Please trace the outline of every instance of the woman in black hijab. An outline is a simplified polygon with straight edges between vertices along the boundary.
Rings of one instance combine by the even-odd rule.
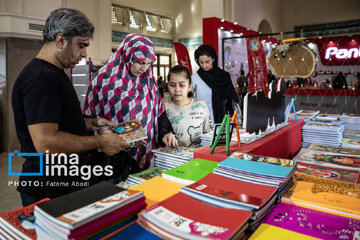
[[[200,67],[198,71],[192,77],[193,89],[196,85],[196,97],[205,101],[210,111],[213,123],[221,123],[225,114],[229,113],[231,117],[234,111],[232,102],[239,103],[237,95],[231,80],[229,73],[223,70],[218,67],[216,50],[211,46],[203,43],[195,52],[195,60]]]

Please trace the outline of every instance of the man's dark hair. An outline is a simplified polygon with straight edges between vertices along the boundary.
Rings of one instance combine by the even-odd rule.
[[[74,36],[93,37],[94,30],[94,26],[86,16],[81,12],[79,10],[67,8],[60,8],[51,12],[45,23],[43,34],[43,43],[54,41],[56,37],[59,33],[63,34],[70,43]]]

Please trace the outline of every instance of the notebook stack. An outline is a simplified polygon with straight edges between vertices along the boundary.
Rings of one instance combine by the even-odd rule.
[[[254,229],[259,222],[273,206],[277,199],[277,187],[268,185],[254,183],[230,178],[216,174],[210,173],[199,181],[184,187],[180,191],[200,201],[213,205],[225,208],[250,210],[252,213],[251,220],[249,228],[250,230]]]
[[[331,122],[313,121],[308,121],[303,125],[302,130],[302,146],[307,148],[310,144],[314,143],[322,145],[334,146],[337,147],[341,146],[344,128],[344,123],[340,121]]]
[[[338,121],[340,117],[340,114],[334,114],[323,113],[316,115],[314,118],[315,121],[319,121],[330,122]]]
[[[47,198],[40,201],[22,208],[2,213],[0,213],[0,239],[17,239],[34,240],[36,239],[35,222],[35,218],[33,214],[35,205],[36,205],[42,202],[50,200],[51,199]]]
[[[360,139],[355,139],[343,138],[342,140],[342,144],[341,146],[345,148],[360,149]]]
[[[201,143],[199,143],[203,146],[211,146],[215,139],[216,136],[216,134],[214,138],[214,133],[215,129],[217,133],[218,132],[221,124],[215,124],[214,127],[214,131],[204,134],[202,134],[200,135]],[[231,132],[230,137],[231,141],[238,142],[236,129],[233,124],[230,125]],[[224,129],[220,138],[219,137],[218,145],[222,145],[226,144],[226,137]],[[239,128],[239,136],[244,137],[242,136],[246,135],[246,132],[244,128]]]
[[[340,147],[335,147],[327,146],[323,145],[311,144],[308,149],[310,150],[326,152],[342,154],[347,155],[360,155],[360,149],[355,149]]]
[[[338,215],[353,218],[360,220],[360,185],[353,183],[323,178],[297,172],[295,173],[296,179],[296,184],[285,194],[281,200],[283,202],[292,204],[313,209]]]
[[[310,110],[300,110],[296,112],[296,113],[297,120],[302,120],[306,121],[312,119],[317,115],[321,112],[320,111]],[[294,113],[290,113],[290,114],[289,118],[294,119],[295,119],[295,115]]]
[[[155,166],[159,167],[165,170],[171,169],[189,161],[193,159],[194,152],[202,148],[201,146],[196,148],[180,147],[165,147],[151,150],[154,154],[155,158]]]
[[[213,139],[213,132],[208,132],[210,133],[202,134],[200,135],[201,143],[199,143],[203,146],[211,146]]]
[[[137,218],[137,213],[146,207],[144,193],[131,190],[123,189],[107,182],[101,182],[84,189],[40,203],[35,206],[34,216],[36,217],[36,231],[38,239],[76,239],[95,238],[100,235],[106,234],[122,227]]]
[[[239,180],[275,186],[279,188],[278,193],[279,198],[281,198],[282,194],[286,192],[291,184],[293,174],[294,174],[296,167],[295,161],[288,159],[282,159],[270,157],[259,156],[238,152],[234,152],[231,156],[218,164],[218,168],[214,169],[214,173],[231,178]]]
[[[151,207],[141,211],[138,218],[139,224],[161,237],[165,239],[241,239],[248,226],[248,220],[252,214],[251,211],[242,209],[229,209],[207,204],[197,200],[182,193],[177,193],[171,197]]]
[[[355,168],[353,169],[344,169],[344,168],[324,166],[308,163],[298,161],[297,163],[297,167],[296,172],[306,174],[323,178],[347,182],[359,184],[360,182],[360,169]]]
[[[162,173],[162,177],[170,180],[184,184],[191,184],[199,180],[204,177],[210,173],[212,173],[217,166],[218,162],[213,161],[204,159],[196,158],[192,160],[179,166],[169,170],[165,171]]]
[[[344,122],[345,126],[345,129],[354,130],[360,130],[360,115],[356,114],[348,114],[344,113],[340,116],[340,120]]]
[[[263,240],[272,239],[326,239],[330,240],[341,239],[355,239],[358,237],[360,229],[360,221],[355,219],[336,215],[311,209],[307,208],[284,203],[278,203],[271,211],[262,222],[260,226],[249,239]]]
[[[343,133],[343,138],[349,139],[353,139],[360,140],[360,130],[354,130],[346,129],[346,127]],[[359,126],[360,128],[360,125]]]
[[[157,167],[153,167],[135,174],[130,174],[126,180],[125,181],[129,184],[133,186],[141,183],[152,178],[157,176],[161,176],[161,175],[164,170],[164,169]]]
[[[336,167],[344,169],[353,169],[358,170],[360,167],[360,155],[355,155],[336,153],[326,152],[313,150],[309,149],[304,149],[304,148],[300,150],[300,151],[294,158],[295,161],[313,164],[321,166],[330,167]]]

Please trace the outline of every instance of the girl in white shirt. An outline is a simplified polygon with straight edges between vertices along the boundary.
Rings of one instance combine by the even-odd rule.
[[[194,147],[200,144],[200,134],[211,132],[211,119],[209,110],[205,102],[202,100],[191,97],[191,90],[192,86],[191,81],[191,75],[187,67],[179,65],[176,65],[170,69],[168,76],[168,82],[167,84],[170,97],[163,101],[165,107],[166,113],[169,120],[175,133],[179,146],[190,147]]]

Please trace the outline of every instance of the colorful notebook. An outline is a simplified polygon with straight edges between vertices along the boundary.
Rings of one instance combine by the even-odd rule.
[[[337,121],[339,119],[340,115],[341,114],[336,114],[320,113],[322,114],[318,114],[315,118],[315,120],[322,121]]]
[[[194,152],[203,148],[203,146],[201,146],[196,148],[184,147],[165,147],[154,149],[152,151],[154,154],[163,156],[167,156],[173,158],[173,157],[188,160],[189,158],[193,158],[193,154]]]
[[[299,153],[294,157],[294,160],[302,162],[331,167],[338,167],[345,168],[349,169],[360,168],[360,156],[356,156],[348,155],[333,153],[328,153],[317,151],[305,149],[301,149]]]
[[[227,203],[243,206],[250,208],[258,209],[262,208],[265,204],[271,200],[277,191],[277,187],[266,185],[259,184],[237,180],[211,173],[206,176],[200,180],[183,188],[189,191],[206,197]]]
[[[302,174],[296,173],[297,178],[303,178],[297,181],[296,186],[292,195],[289,199],[293,200],[319,206],[324,208],[328,208],[347,213],[354,214],[360,216],[360,185],[356,184],[339,181],[328,179]]]
[[[93,185],[87,188],[62,196],[50,200],[39,204],[35,206],[35,216],[43,219],[47,219],[63,228],[70,229],[74,229],[103,216],[132,202],[144,197],[144,193],[130,190],[123,189],[105,181]]]
[[[28,206],[10,211],[6,212],[0,214],[0,227],[8,237],[7,238],[11,237],[15,239],[36,239],[35,224],[34,226],[35,218],[33,215],[35,205],[36,205],[42,202],[50,200],[51,199],[47,198],[42,200]]]
[[[228,239],[239,234],[245,230],[248,220],[252,214],[252,211],[237,209],[228,209],[210,205],[199,201],[188,196],[182,193],[177,193],[171,197],[153,206],[142,211],[139,215],[139,221],[146,225],[149,223],[162,231],[160,232],[168,232],[173,235],[187,239],[199,238],[200,237],[208,239]]]
[[[144,139],[148,138],[147,137],[145,130],[138,119],[133,119],[133,120],[120,123],[116,125],[103,127],[97,130],[97,134],[101,135],[107,133],[113,133],[117,134],[122,137],[125,141],[129,142],[129,143],[138,141]]]
[[[179,192],[181,187],[185,186],[186,185],[181,183],[175,182],[158,176],[144,182],[130,188],[129,187],[130,190],[139,191],[143,191],[146,199],[147,207],[149,207],[157,203],[162,201],[171,196]]]
[[[337,239],[353,239],[360,236],[360,220],[353,219],[340,216],[311,209],[284,203],[278,203],[264,219],[261,223],[264,223],[295,232],[322,239],[334,240]]]
[[[162,172],[164,171],[162,168],[158,167],[152,167],[141,172],[133,174],[130,174],[126,180],[127,183],[134,185],[136,185],[140,183],[155,177],[157,176],[161,176]]]
[[[359,174],[360,176],[360,169],[358,170],[354,169],[354,170],[339,168],[322,166],[300,162],[298,162],[296,171],[300,173],[308,174],[309,175],[341,181],[355,183],[359,183],[360,179]]]
[[[212,172],[217,166],[218,162],[203,159],[197,158],[190,161],[172,169],[166,171],[162,173],[162,177],[163,177],[167,179],[185,184],[190,184],[195,182],[206,176],[208,174]]]
[[[340,147],[335,147],[323,145],[313,144],[312,143],[308,149],[311,150],[324,152],[331,153],[335,153],[347,155],[360,155],[360,149],[356,149]]]
[[[223,161],[218,164],[219,167],[233,170],[238,171],[252,173],[264,176],[268,176],[281,178],[285,179],[289,177],[294,170],[295,166],[295,162],[293,160],[259,156],[243,153],[238,152],[234,152],[230,157]]]

